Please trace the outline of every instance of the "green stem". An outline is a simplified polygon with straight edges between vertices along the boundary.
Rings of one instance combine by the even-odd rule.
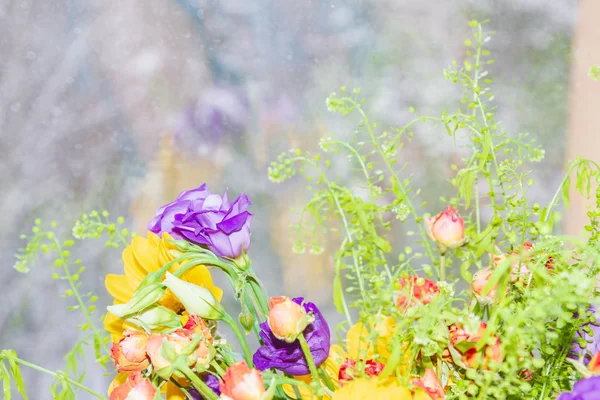
[[[199,391],[203,398],[207,400],[218,400],[219,398],[187,365],[178,366],[179,371],[183,372],[186,377],[191,381],[195,389]]]
[[[346,300],[342,289],[342,294],[343,295],[339,296],[341,301],[343,310],[349,325],[350,326],[354,325],[353,324],[352,320]],[[335,260],[335,267],[336,279],[339,279],[341,282],[341,257],[336,257]],[[348,239],[345,238],[341,246],[343,248],[345,247],[346,241]]]
[[[299,342],[304,355],[312,377],[315,384],[319,392],[323,392],[323,389],[317,368],[315,364],[307,342],[302,332],[298,337]]]
[[[323,381],[328,389],[332,391],[335,391],[335,387],[329,376],[326,371],[322,366],[318,367],[318,368],[320,376]]]
[[[419,223],[420,218],[416,211],[415,207],[413,205],[408,192],[405,188],[389,160],[384,153],[379,142],[376,137],[368,117],[360,104],[353,99],[349,98],[349,100],[354,107],[360,114],[366,127],[374,147],[381,157],[390,173],[397,183],[397,186],[406,204],[410,209],[412,215],[417,223],[423,242],[426,251],[433,261],[434,255],[426,233],[423,227],[423,224]]]
[[[446,258],[444,253],[443,252],[440,256],[440,269],[439,280],[441,281],[445,281],[446,279]]]
[[[260,307],[256,310],[262,318],[262,321],[266,320],[267,315],[269,310],[268,304],[264,295],[264,293],[257,280],[255,273],[250,269],[249,273],[246,277],[246,283],[251,289],[251,296],[258,305]]]
[[[222,368],[218,362],[214,361],[209,364],[217,371],[217,372],[221,377],[226,374],[226,370]]]
[[[276,374],[267,372],[263,372],[262,374],[265,380],[268,380],[275,379],[277,385],[288,384],[294,386],[302,386],[310,390],[312,390],[312,388],[307,383],[291,378],[286,377]]]
[[[34,364],[28,362],[16,357],[11,357],[13,361],[14,361],[21,365],[25,366],[52,376],[55,378],[62,379],[66,381],[70,384],[92,395],[97,398],[106,400],[106,397],[98,393],[76,381],[75,381],[64,375],[56,373],[47,369]]]
[[[229,325],[233,331],[242,349],[243,355],[244,353],[244,358],[249,366],[253,368],[252,356],[247,342],[244,335],[239,328],[231,316],[224,312],[224,316],[222,317],[222,321]]]
[[[62,248],[59,241],[54,236],[52,239],[56,247],[56,249],[61,261],[64,274],[77,301],[79,308],[83,314],[89,326],[93,333],[93,339],[96,359],[100,359],[102,355],[100,350],[101,344],[102,334],[96,327],[89,311],[89,309],[84,302],[79,292],[78,287],[69,269],[67,258],[64,256]],[[104,350],[108,353],[108,348]]]

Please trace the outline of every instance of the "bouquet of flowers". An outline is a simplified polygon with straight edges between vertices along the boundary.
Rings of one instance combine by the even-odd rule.
[[[596,318],[598,299],[595,280],[600,262],[600,189],[596,189],[596,206],[589,210],[588,239],[555,235],[556,207],[561,200],[568,203],[572,178],[581,195],[592,194],[592,183],[598,183],[600,167],[590,160],[573,160],[553,199],[546,207],[528,202],[525,190],[534,183],[523,169],[527,162],[539,162],[545,153],[530,140],[508,136],[497,124],[485,65],[491,61],[483,45],[488,39],[480,23],[472,21],[473,37],[466,41],[468,58],[460,68],[456,63],[444,72],[449,80],[464,86],[463,109],[436,117],[418,116],[401,128],[381,131],[367,116],[357,90],[330,95],[326,104],[331,111],[358,117],[358,129],[345,140],[323,138],[316,154],[294,149],[281,155],[269,168],[269,178],[277,183],[301,174],[309,183],[312,195],[295,230],[299,250],[321,251],[319,239],[329,234],[340,239],[334,259],[333,303],[345,320],[334,329],[310,298],[290,298],[281,293],[268,297],[247,253],[251,242],[251,200],[243,193],[233,201],[202,186],[182,192],[174,201],[158,209],[145,235],[135,236],[108,220],[108,213],[91,212],[78,220],[72,232],[75,240],[108,235],[108,246],[123,245],[123,275],[106,275],[106,288],[114,299],[104,319],[105,336],[91,318],[95,296],[78,293],[80,269],[73,273],[69,250],[74,240],[61,241],[37,220],[27,246],[18,256],[16,268],[25,273],[39,252],[56,251],[56,278],[68,281],[67,297],[73,297],[87,320],[80,328],[90,333],[74,352],[91,341],[98,362],[107,363],[109,354],[117,374],[107,393],[111,400],[198,399],[268,400],[273,399],[550,399],[600,399],[600,328]],[[467,149],[450,182],[457,189],[453,197],[442,197],[447,207],[431,216],[414,203],[419,193],[412,188],[410,177],[404,176],[399,156],[404,141],[410,141],[414,124],[433,123]],[[53,391],[57,398],[75,398],[76,388],[96,398],[107,398],[86,387],[72,371],[52,372],[18,358],[14,351],[0,352],[0,373],[6,398],[10,398],[11,382],[27,397],[19,366],[33,367],[57,378]],[[224,273],[240,306],[234,313],[221,305],[222,290],[213,284],[212,273]],[[399,251],[389,240],[396,229],[412,244]],[[350,159],[352,176],[338,177],[340,164],[346,170]]]

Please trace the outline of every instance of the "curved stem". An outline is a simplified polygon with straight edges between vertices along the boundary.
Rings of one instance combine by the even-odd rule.
[[[178,368],[192,383],[195,389],[199,391],[203,398],[207,400],[218,400],[219,397],[194,373],[187,365],[183,366],[183,365]]]
[[[311,374],[313,380],[319,391],[322,391],[323,389],[317,368],[315,364],[307,342],[302,332],[298,337],[299,342]]]
[[[376,137],[368,117],[360,104],[353,99],[349,98],[348,99],[354,107],[360,114],[366,127],[374,147],[377,151],[394,179],[397,183],[397,186],[406,204],[410,209],[411,213],[417,222],[418,228],[423,239],[423,244],[426,251],[433,261],[434,255],[432,250],[425,231],[421,223],[419,223],[419,217],[406,189],[404,187],[401,180],[399,178],[390,161],[385,155],[383,150],[379,142]]]
[[[225,313],[223,317],[222,316],[222,321],[229,325],[233,331],[242,349],[243,354],[246,361],[250,368],[254,367],[253,365],[252,356],[247,342],[244,335],[239,328],[233,319],[229,314]]]
[[[84,302],[80,294],[75,280],[68,267],[68,261],[63,252],[62,247],[57,239],[54,236],[52,240],[55,245],[56,249],[61,261],[64,274],[70,286],[72,292],[76,299],[78,305],[86,320],[88,325],[93,333],[93,340],[96,358],[97,359],[101,359],[101,340],[103,335],[97,328],[91,316],[89,309]],[[107,347],[104,351],[108,352]]]
[[[55,378],[63,379],[72,385],[82,390],[99,399],[106,400],[106,397],[98,393],[76,381],[71,379],[64,375],[56,373],[47,369],[31,363],[16,357],[9,357],[14,361],[21,365],[25,366],[44,373],[54,377]]]

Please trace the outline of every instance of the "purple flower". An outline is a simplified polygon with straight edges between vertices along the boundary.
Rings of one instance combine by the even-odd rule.
[[[233,203],[229,203],[226,192],[222,197],[217,194],[212,194],[204,184],[195,189],[182,192],[176,200],[158,209],[156,215],[148,225],[148,229],[157,234],[164,232],[171,234],[176,238],[182,238],[199,245],[205,246],[219,256],[225,257],[236,258],[245,253],[250,245],[250,226],[252,215],[246,209],[252,204],[245,194],[241,194]]]
[[[592,376],[594,377],[586,378],[582,379],[575,383],[572,391],[563,393],[559,396],[558,400],[600,400],[600,376]]]
[[[267,322],[260,323],[261,330],[260,334],[261,338],[264,343],[253,356],[253,361],[257,369],[262,370],[273,368],[294,376],[305,375],[309,373],[309,369],[298,340],[290,343],[277,339],[273,334]],[[303,332],[314,361],[317,366],[324,362],[328,356],[330,348],[330,333],[328,325],[323,316],[314,303],[307,302],[302,304],[304,298],[300,297],[291,300],[303,306],[306,312],[313,313],[315,319]]]
[[[221,394],[219,384],[219,379],[211,373],[206,373],[200,376],[200,377],[205,384],[218,396]],[[190,389],[189,392],[194,400],[202,400],[205,398],[195,389]]]
[[[593,356],[600,351],[600,325],[596,319],[596,314],[598,310],[598,306],[592,304],[588,309],[587,313],[591,316],[586,318],[586,322],[581,326],[579,328],[572,342],[569,353],[569,357],[577,359],[582,357],[585,365],[587,365]],[[577,318],[577,313],[574,317]]]

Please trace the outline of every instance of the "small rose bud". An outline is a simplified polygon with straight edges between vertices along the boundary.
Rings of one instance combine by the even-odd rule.
[[[465,229],[464,224],[464,220],[456,209],[449,205],[448,205],[446,209],[435,217],[427,218],[425,222],[427,233],[430,239],[438,244],[443,252],[448,248],[453,249],[463,246],[466,240],[464,234]]]
[[[356,361],[348,357],[340,367],[338,374],[338,381],[341,387],[354,379],[356,374]],[[367,360],[364,367],[364,374],[369,378],[380,375],[385,367],[382,363],[371,360]]]
[[[478,327],[470,326],[465,326],[457,323],[449,327],[450,333],[450,345],[454,347],[461,355],[461,359],[469,368],[475,368],[480,365],[485,369],[489,369],[489,363],[492,362],[500,363],[503,359],[500,341],[497,335],[492,335],[487,342],[492,344],[485,344],[482,350],[477,350],[477,345],[484,335],[488,325],[484,322],[480,322]],[[481,365],[481,351],[483,351],[483,362]]]
[[[442,385],[433,369],[427,368],[423,377],[424,378],[415,379],[412,381],[413,385],[420,388],[428,395],[431,400],[435,400],[444,399],[444,390]]]
[[[183,335],[174,332],[168,335],[163,335],[153,334],[149,337],[147,345],[147,352],[150,358],[154,370],[157,375],[166,380],[170,379],[172,375],[182,378],[185,376],[175,372],[174,365],[180,354],[187,345],[191,343],[191,337],[187,335]],[[194,364],[196,360],[192,359],[189,364]]]
[[[245,360],[229,366],[220,384],[221,400],[268,400],[272,399],[275,386],[273,383],[268,391],[267,391],[263,382],[261,373],[255,369],[250,369]]]
[[[409,276],[408,278],[399,278],[399,290],[396,296],[396,306],[404,310],[409,307],[419,304],[426,305],[430,303],[440,292],[439,286],[432,280],[417,276]]]
[[[131,329],[124,332],[124,337],[118,342],[113,343],[111,350],[111,357],[113,360],[118,372],[130,372],[141,371],[145,369],[149,366],[149,360],[146,351],[146,345],[149,337],[143,332]]]
[[[146,349],[152,365],[157,375],[164,379],[168,379],[173,375],[180,378],[185,377],[174,366],[178,360],[185,363],[188,367],[192,368],[196,367],[200,370],[204,371],[214,357],[215,351],[211,343],[213,339],[208,328],[202,319],[195,315],[190,315],[183,329],[179,329],[171,333],[164,335],[153,334],[149,337]]]
[[[152,283],[134,292],[133,298],[128,302],[124,304],[116,304],[107,307],[108,312],[121,319],[137,314],[154,305],[162,298],[165,292],[165,287],[159,283]]]
[[[184,330],[188,330],[192,335],[196,335],[201,338],[195,351],[197,361],[195,366],[197,370],[205,370],[213,359],[216,353],[216,350],[212,344],[213,340],[212,334],[204,321],[199,317],[195,315],[190,315],[184,327]]]
[[[139,371],[128,376],[126,381],[112,390],[110,394],[110,400],[129,400],[133,399],[138,400],[155,400],[156,390],[149,379],[143,377]]]
[[[182,280],[167,272],[165,280],[163,282],[166,287],[170,289],[183,305],[188,312],[199,316],[204,319],[215,320],[221,319],[223,315],[223,310],[222,306],[212,293],[208,289]]]
[[[483,290],[494,271],[490,268],[486,268],[478,271],[474,274],[472,282],[472,289],[474,294],[478,301],[482,304],[492,304],[496,298],[497,284],[492,288],[490,290],[487,294],[483,295]]]
[[[294,302],[290,298],[283,296],[271,297],[269,304],[270,309],[267,320],[273,334],[278,339],[291,343],[295,341],[308,325],[314,321],[314,316],[306,312],[304,307]]]

